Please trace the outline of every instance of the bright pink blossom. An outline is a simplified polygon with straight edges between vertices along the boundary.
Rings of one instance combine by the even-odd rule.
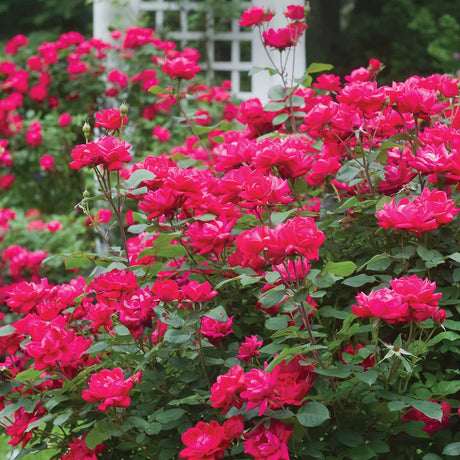
[[[242,402],[238,394],[246,389],[244,381],[245,375],[240,365],[236,365],[228,371],[230,372],[218,376],[216,381],[212,386],[210,399],[212,407],[222,409],[222,414],[226,414],[230,409],[231,405],[239,409],[242,407]]]
[[[287,443],[293,431],[292,427],[288,427],[282,422],[276,419],[272,419],[268,428],[266,428],[264,423],[259,424],[253,431],[245,435],[244,448],[245,446],[245,453],[253,456],[255,460],[289,460],[289,455],[287,445]]]
[[[214,346],[219,346],[222,339],[229,335],[233,333],[232,326],[233,316],[228,318],[225,322],[219,321],[209,317],[205,316],[201,319],[200,333]]]
[[[42,156],[39,161],[41,169],[45,170],[46,171],[50,171],[53,169],[54,165],[54,161],[55,161],[53,156],[48,154],[46,154]]]
[[[244,27],[259,26],[265,22],[269,22],[273,17],[275,13],[270,10],[266,10],[264,6],[256,6],[251,7],[243,12],[240,20],[238,21],[239,25]]]
[[[260,355],[259,349],[263,344],[263,340],[259,341],[257,335],[253,335],[250,337],[245,337],[245,341],[241,343],[240,348],[239,346],[238,353],[239,353],[236,357],[245,362],[249,363],[252,358]]]
[[[95,116],[96,121],[95,123],[95,127],[102,127],[108,130],[113,130],[118,129],[126,124],[128,120],[127,116],[122,117],[120,110],[113,108],[109,108],[96,113]]]
[[[104,369],[97,373],[92,375],[88,384],[90,389],[83,390],[82,397],[85,401],[92,402],[99,402],[98,411],[105,411],[110,407],[121,407],[125,408],[129,406],[131,401],[129,394],[135,383],[139,383],[142,376],[141,371],[125,380],[122,369],[116,368],[112,370]]]
[[[230,441],[226,436],[223,427],[217,421],[213,420],[208,424],[201,421],[197,423],[194,427],[188,429],[181,437],[182,441],[186,447],[179,454],[180,458],[187,460],[221,460],[224,456],[224,452],[230,445]]]
[[[98,454],[104,450],[105,446],[104,444],[99,444],[92,450],[87,447],[85,440],[87,434],[85,434],[82,439],[76,438],[74,437],[72,443],[69,443],[69,452],[61,457],[61,460],[98,460]]]
[[[356,296],[357,304],[352,306],[352,313],[361,318],[375,317],[384,319],[387,323],[392,324],[403,322],[409,322],[411,315],[410,309],[408,304],[404,297],[396,292],[386,287],[384,287],[376,291],[372,291],[367,295],[362,292]]]
[[[193,79],[200,70],[200,66],[196,62],[183,57],[179,57],[171,60],[166,60],[162,67],[162,70],[173,79],[179,78],[182,79],[189,80]]]

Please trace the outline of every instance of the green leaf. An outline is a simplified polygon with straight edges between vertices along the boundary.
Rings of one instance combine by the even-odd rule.
[[[155,414],[155,420],[163,425],[174,421],[178,421],[182,416],[185,412],[183,409],[179,408],[175,408],[173,409],[168,410],[161,412],[159,412]]]
[[[443,459],[439,456],[435,454],[430,454],[432,453],[428,454],[427,454],[422,457],[422,460],[441,460]]]
[[[280,289],[278,288],[271,289],[266,295],[259,299],[261,303],[262,308],[268,308],[273,306],[279,303],[283,299],[285,294],[284,289],[284,287]]]
[[[287,328],[288,324],[287,316],[285,315],[281,315],[283,316],[279,316],[268,318],[265,323],[265,327],[269,330],[282,330],[286,328]]]
[[[307,67],[306,72],[308,74],[323,72],[332,70],[334,67],[333,65],[325,63],[312,63]]]
[[[65,268],[69,270],[82,267],[86,265],[90,262],[87,256],[82,254],[83,255],[75,255],[70,257],[65,260]]]
[[[356,264],[351,261],[335,262],[328,261],[324,267],[324,271],[331,273],[336,276],[346,277],[350,275],[354,272],[356,268]]]
[[[226,311],[223,306],[217,306],[217,307],[213,309],[208,312],[206,312],[205,316],[215,320],[223,323],[227,322],[228,318]]]
[[[343,320],[347,318],[351,315],[351,311],[338,310],[330,306],[325,306],[318,309],[319,314],[324,317],[330,317],[339,319]]]
[[[444,262],[444,257],[439,251],[435,250],[429,250],[423,246],[418,246],[416,250],[418,255],[422,258],[427,268],[432,268]]]
[[[451,330],[460,331],[460,321],[449,320],[445,320],[443,324],[442,324],[444,328]]]
[[[288,120],[289,116],[289,114],[287,113],[280,113],[274,117],[272,121],[273,125],[279,125],[283,123]]]
[[[89,432],[85,439],[85,442],[89,450],[93,450],[94,449],[105,440],[109,438],[110,436],[106,422],[96,422],[93,428]]]
[[[255,284],[259,282],[262,278],[261,276],[252,276],[244,274],[243,274],[238,277],[233,279],[239,279],[242,286],[245,286]]]
[[[378,372],[374,370],[368,370],[368,371],[361,373],[356,373],[355,375],[357,378],[370,386],[373,385],[376,381],[378,377]]]
[[[452,331],[447,331],[438,334],[429,341],[427,345],[430,347],[444,340],[454,341],[455,340],[460,339],[460,335]]]
[[[407,401],[412,407],[418,410],[428,417],[436,420],[441,421],[443,416],[442,408],[440,404],[429,401],[418,400],[411,398],[403,398],[403,400]]]
[[[353,287],[359,287],[369,283],[375,282],[376,280],[375,276],[370,276],[365,274],[361,274],[356,276],[354,276],[346,279],[341,283],[348,286]]]
[[[164,246],[159,249],[157,253],[158,256],[169,257],[181,257],[187,254],[185,247],[180,244],[171,244],[173,245]]]
[[[194,217],[194,220],[199,221],[205,222],[209,222],[215,220],[217,216],[215,214],[207,213],[202,215]]]
[[[452,259],[453,260],[458,263],[460,263],[460,254],[459,252],[455,252],[455,253],[449,255],[448,258]]]
[[[363,435],[360,433],[356,431],[350,430],[345,430],[347,429],[337,432],[336,436],[339,441],[343,444],[349,447],[355,447],[361,445],[363,442]]]
[[[343,165],[338,172],[336,176],[337,180],[341,181],[342,182],[349,182],[360,174],[361,170],[356,166],[355,165],[348,162]]]
[[[281,277],[281,275],[277,272],[269,272],[265,274],[265,278],[267,282],[271,284],[277,282]]]
[[[327,407],[320,403],[315,401],[311,401],[304,405],[297,414],[297,419],[302,426],[309,427],[313,427],[321,425],[325,421],[330,418],[329,411]]]
[[[37,369],[30,368],[16,375],[15,378],[16,381],[23,381],[34,380],[38,378],[43,372],[43,370],[35,370]]]
[[[59,414],[53,421],[53,425],[58,426],[62,425],[64,423],[69,419],[73,412],[72,409],[69,408],[64,411],[64,412]]]
[[[281,212],[275,212],[271,213],[271,222],[274,226],[285,221],[295,210],[292,209],[287,211]]]
[[[105,341],[99,341],[101,342],[97,342],[90,346],[90,347],[86,352],[90,354],[97,354],[103,351],[107,350],[107,349],[109,346],[109,342]]]
[[[286,97],[286,93],[285,88],[281,85],[277,85],[270,87],[270,88],[268,92],[268,98],[272,100],[273,101],[283,101]]]
[[[283,102],[268,102],[264,107],[264,111],[270,111],[277,112],[286,108],[286,104]]]
[[[144,232],[148,225],[146,224],[136,224],[134,225],[130,225],[132,226],[128,227],[128,232],[132,233],[133,234],[138,234]]]
[[[146,420],[140,417],[136,416],[129,416],[123,425],[123,429],[128,430],[133,427],[134,427],[141,431],[148,431],[150,427],[150,423]]]
[[[454,443],[447,444],[444,448],[442,454],[449,456],[459,456],[460,454],[460,442],[452,442]]]
[[[180,330],[171,328],[167,328],[164,338],[164,341],[169,343],[176,344],[183,344],[190,341],[191,339],[191,334],[189,334],[185,333]]]
[[[444,395],[452,394],[457,393],[460,389],[460,380],[454,380],[450,381],[442,381],[437,383],[433,389],[433,392],[435,392],[435,394]]]
[[[0,327],[0,337],[5,337],[15,333],[16,331],[15,327],[11,325],[5,325],[7,326]]]
[[[358,271],[361,271],[365,266],[368,270],[375,271],[384,271],[391,265],[392,259],[385,253],[381,253],[383,254],[378,254],[374,256],[365,263],[358,268]]]
[[[315,373],[322,375],[333,377],[341,378],[345,378],[349,376],[352,372],[346,367],[330,367],[326,369],[315,369]]]
[[[127,327],[121,324],[117,325],[114,328],[115,333],[119,336],[130,336],[131,334],[131,333]]]
[[[156,176],[154,173],[148,170],[144,169],[139,169],[135,171],[134,171],[125,183],[125,186],[130,189],[133,189],[139,186],[141,182],[153,180]]]
[[[165,94],[169,94],[172,92],[160,86],[156,85],[151,87],[150,87],[148,91],[152,94],[158,95]]]

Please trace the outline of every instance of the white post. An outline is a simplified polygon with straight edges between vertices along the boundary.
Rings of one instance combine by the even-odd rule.
[[[139,17],[139,4],[140,0],[127,0],[123,1],[117,0],[93,0],[93,36],[107,41],[111,41],[110,28],[125,29],[136,24]]]
[[[270,9],[276,13],[270,23],[270,27],[275,29],[287,26],[287,19],[283,14],[287,9],[287,5],[295,4],[305,6],[305,0],[252,0],[253,5],[260,5]],[[279,76],[270,76],[267,71],[261,71],[252,75],[252,91],[255,97],[257,97],[264,103],[268,101],[268,89],[274,85],[281,84],[281,80]],[[303,35],[296,48],[295,55],[295,66],[293,70],[293,54],[291,50],[287,68],[288,81],[290,81],[293,73],[295,78],[301,77],[306,69],[306,56],[305,39]],[[273,67],[265,51],[257,30],[255,30],[252,42],[252,62],[254,66],[265,68],[266,67]],[[279,63],[279,51],[268,49],[275,63]]]

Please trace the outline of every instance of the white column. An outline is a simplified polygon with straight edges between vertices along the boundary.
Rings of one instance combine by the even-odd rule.
[[[287,6],[295,4],[305,6],[305,0],[252,0],[253,5],[262,5],[276,12],[275,16],[270,23],[270,28],[278,29],[287,25],[287,19],[283,13],[287,10]],[[267,71],[260,71],[252,76],[252,91],[255,97],[257,97],[263,102],[268,102],[268,89],[273,85],[281,84],[281,80],[279,76],[270,76]],[[252,62],[254,66],[265,68],[266,67],[273,67],[266,53],[259,37],[259,33],[255,29],[252,44]],[[303,35],[296,48],[295,57],[294,77],[297,78],[303,75],[306,69],[306,56],[305,39]],[[292,71],[292,62],[293,54],[291,50],[287,67],[288,75],[288,81],[291,81]],[[274,62],[279,64],[279,51],[268,48]],[[288,51],[283,51],[284,55]]]
[[[110,27],[122,30],[135,25],[139,17],[139,8],[140,0],[127,0],[123,2],[119,0],[93,0],[93,36],[108,41],[111,39],[110,32]]]

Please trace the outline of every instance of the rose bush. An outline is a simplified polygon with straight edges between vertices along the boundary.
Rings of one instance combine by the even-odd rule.
[[[329,65],[311,64],[303,78],[292,82],[285,80],[285,57],[298,41],[297,31],[305,29],[304,17],[296,7],[286,11],[287,26],[280,32],[269,28],[273,12],[255,6],[242,15],[241,25],[260,28],[261,36],[284,37],[287,30],[294,34],[279,48],[281,85],[271,88],[267,105],[255,99],[240,103],[234,124],[203,126],[187,113],[189,94],[200,97],[193,79],[199,69],[191,49],[171,56],[169,46],[154,47],[153,62],[168,62],[169,88],[158,85],[156,73],[146,69],[140,78],[156,104],[176,107],[184,117],[179,127],[193,136],[171,137],[165,147],[142,159],[135,156],[136,126],[128,142],[124,136],[138,115],[132,106],[95,114],[102,134],[93,141],[91,126],[84,126],[84,141],[74,146],[68,161],[76,171],[92,171],[98,193],[86,192],[79,204],[108,247],[102,256],[78,251],[66,256],[66,268],[81,272],[65,282],[40,275],[42,253],[31,259],[29,270],[2,288],[9,322],[0,329],[2,417],[13,446],[21,444],[24,453],[57,448],[56,458],[190,459],[254,458],[258,460],[407,458],[437,459],[460,455],[459,419],[460,389],[458,358],[460,354],[460,234],[458,228],[460,126],[458,122],[458,79],[446,76],[415,77],[380,88],[375,80],[383,65],[377,60],[341,79],[332,74],[314,75],[331,70]],[[157,41],[148,29],[128,30],[122,45],[126,52]],[[110,94],[123,90],[127,81],[119,71],[109,74]],[[60,57],[48,43],[41,47],[49,64]],[[3,228],[8,236],[11,211],[2,210]],[[11,262],[15,253],[4,251],[3,258]],[[91,274],[84,270],[91,263],[97,264]],[[79,70],[84,61],[73,59]]]

